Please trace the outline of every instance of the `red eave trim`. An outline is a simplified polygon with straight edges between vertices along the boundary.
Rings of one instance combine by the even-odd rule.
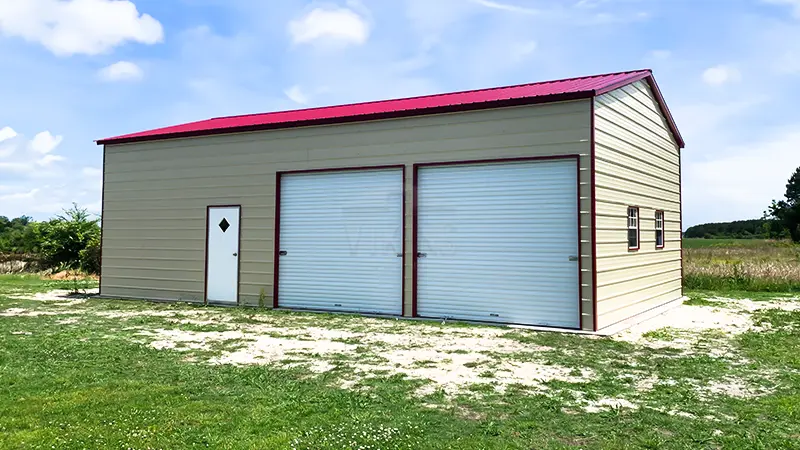
[[[640,73],[636,74],[633,74],[629,77],[616,83],[610,84],[596,90],[596,95],[602,95],[609,92],[636,82],[649,77],[653,77],[649,69],[645,72]]]
[[[394,111],[348,116],[344,116],[310,120],[264,124],[190,131],[104,139],[95,142],[99,145],[118,144],[215,135],[302,127],[361,122],[448,113],[462,112],[546,103],[584,99],[592,98],[595,94],[593,90],[557,94],[483,102]]]
[[[685,148],[685,141],[680,133],[671,113],[656,82],[654,77],[651,75],[646,78],[649,83],[658,103],[659,104],[671,130],[678,144],[680,149]]]

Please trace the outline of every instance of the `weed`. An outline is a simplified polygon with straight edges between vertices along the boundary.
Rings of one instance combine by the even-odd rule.
[[[677,335],[676,330],[668,327],[663,328],[647,332],[642,335],[644,338],[656,340],[667,341],[672,341],[676,339]]]
[[[684,303],[685,305],[696,306],[726,307],[726,304],[723,302],[710,300],[704,296],[696,295],[691,295]]]
[[[749,240],[746,245],[728,240],[707,240],[702,247],[686,239],[687,246],[684,250],[684,286],[688,289],[715,290],[721,291],[734,290],[756,292],[800,292],[800,246],[789,243],[770,241]]]
[[[258,306],[260,309],[264,309],[266,305],[266,298],[265,289],[261,288],[259,292]]]

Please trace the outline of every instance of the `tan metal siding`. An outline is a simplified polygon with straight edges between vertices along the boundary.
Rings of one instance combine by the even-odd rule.
[[[103,295],[146,298],[203,301],[205,214],[207,205],[242,204],[242,213],[240,294],[245,303],[256,304],[263,289],[266,304],[272,304],[274,217],[276,172],[280,171],[406,164],[405,253],[411,252],[413,184],[411,165],[415,163],[580,154],[580,198],[583,329],[593,328],[590,213],[590,101],[583,100],[568,102],[350,124],[289,129],[106,146],[103,293]],[[404,309],[409,312],[412,294],[412,259],[406,257]]]
[[[595,98],[595,154],[597,266],[597,291],[598,329],[604,328],[681,297],[680,162],[679,149],[647,82],[641,81]],[[639,206],[640,234],[640,250],[628,251],[627,236],[627,206]],[[662,250],[655,247],[655,213],[658,209],[665,212],[665,246]]]

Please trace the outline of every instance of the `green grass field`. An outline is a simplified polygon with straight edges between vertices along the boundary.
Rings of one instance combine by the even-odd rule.
[[[684,239],[683,261],[684,265],[684,286],[689,289],[697,289],[721,291],[729,291],[736,290],[754,292],[800,292],[800,246],[784,241],[717,239]]]
[[[683,238],[683,247],[686,249],[705,248],[709,247],[720,248],[750,248],[773,247],[790,247],[791,243],[784,241],[774,241],[759,239],[714,239],[692,238]]]
[[[449,449],[596,449],[668,448],[787,449],[800,447],[800,310],[767,309],[751,315],[760,328],[735,333],[669,328],[655,330],[634,341],[488,327],[341,316],[90,299],[31,300],[31,294],[57,288],[73,289],[66,283],[39,281],[37,277],[0,277],[0,448],[82,448]],[[215,358],[258,346],[255,340],[266,337],[292,346],[313,343],[311,350],[287,353],[288,360],[246,365],[209,364]],[[436,367],[475,371],[481,375],[456,390],[432,389],[419,393],[426,376],[437,377]],[[502,379],[509,368],[518,367],[521,374],[559,369],[562,378],[531,384]],[[696,313],[719,310],[735,313],[736,304],[691,293]],[[398,374],[388,358],[418,352],[421,359],[402,368],[423,374],[423,379]],[[464,347],[439,358],[427,354],[475,337],[493,351]],[[162,341],[178,335],[200,336],[194,345],[165,346]],[[331,370],[316,373],[307,362],[330,364]],[[481,363],[446,362],[474,356]],[[329,348],[351,348],[337,353],[325,353]],[[370,342],[366,336],[385,336]],[[433,347],[419,347],[432,339]]]

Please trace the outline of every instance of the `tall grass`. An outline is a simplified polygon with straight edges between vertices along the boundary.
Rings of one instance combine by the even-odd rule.
[[[683,252],[684,264],[684,286],[689,289],[714,290],[732,290],[778,292],[800,292],[800,246],[780,241],[751,241],[745,246],[740,246],[735,242],[724,242],[703,247],[685,248]]]

